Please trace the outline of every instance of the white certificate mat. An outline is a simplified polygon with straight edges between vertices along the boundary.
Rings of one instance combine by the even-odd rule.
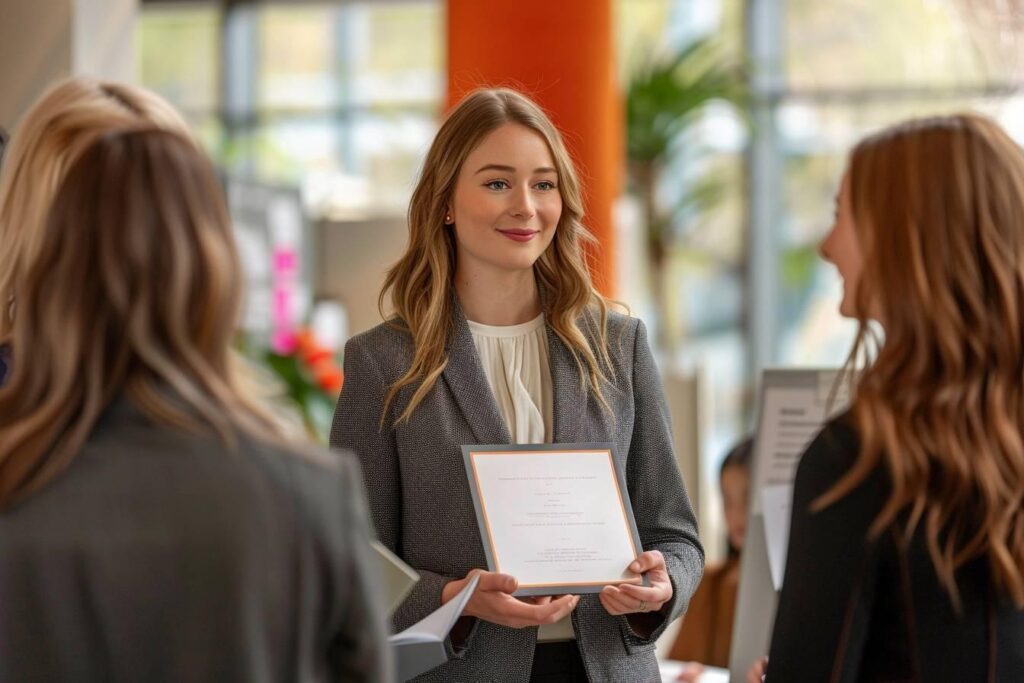
[[[566,444],[462,446],[489,570],[513,575],[519,582],[518,596],[600,592],[605,585],[626,583],[647,584],[640,576],[625,569],[642,550],[623,475],[616,463],[613,444]]]

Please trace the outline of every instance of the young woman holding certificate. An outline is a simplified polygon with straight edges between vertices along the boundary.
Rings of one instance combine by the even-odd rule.
[[[861,323],[852,361],[867,344],[874,357],[859,376],[850,411],[827,425],[803,456],[796,475],[787,563],[767,666],[767,681],[1024,681],[1024,215],[1024,154],[1005,132],[987,118],[965,115],[910,121],[862,141],[851,154],[837,199],[835,223],[820,252],[837,267],[845,283],[840,311]],[[872,333],[876,322],[884,332],[884,342]],[[747,677],[759,680],[759,665]]]
[[[593,287],[584,261],[583,243],[593,240],[582,224],[582,191],[569,156],[554,125],[532,101],[510,90],[480,90],[468,96],[447,118],[430,149],[409,210],[410,239],[406,253],[388,274],[380,304],[390,297],[394,318],[346,344],[345,382],[332,429],[332,445],[354,449],[363,461],[373,519],[381,540],[417,570],[422,578],[394,615],[396,629],[408,627],[457,593],[470,575],[481,574],[480,584],[451,643],[450,662],[417,680],[527,681],[532,680],[658,681],[654,642],[668,623],[683,612],[702,572],[703,556],[692,511],[673,456],[667,409],[642,323],[613,311]],[[464,444],[613,442],[618,452],[643,549],[629,569],[647,575],[649,586],[607,586],[598,594],[516,599],[516,577],[484,571],[487,565],[460,446]]]

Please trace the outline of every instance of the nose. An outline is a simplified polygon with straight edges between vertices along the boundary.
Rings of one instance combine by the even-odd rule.
[[[819,255],[822,259],[831,263],[830,250],[829,246],[834,231],[830,229],[823,239],[820,242],[817,250]]]
[[[531,219],[535,214],[535,210],[534,203],[528,188],[521,188],[512,194],[509,214],[514,217]]]

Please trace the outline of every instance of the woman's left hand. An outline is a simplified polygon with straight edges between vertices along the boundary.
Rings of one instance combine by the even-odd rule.
[[[621,615],[659,611],[673,596],[673,590],[663,555],[660,551],[652,550],[643,553],[629,565],[628,570],[638,574],[647,574],[651,586],[643,586],[624,583],[605,587],[598,596],[608,614]]]

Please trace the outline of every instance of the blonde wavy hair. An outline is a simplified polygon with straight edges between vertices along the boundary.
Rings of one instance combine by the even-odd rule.
[[[154,421],[183,431],[217,437],[234,447],[240,432],[284,444],[284,437],[271,416],[253,401],[241,383],[230,345],[239,311],[243,281],[229,218],[213,168],[191,139],[175,132],[148,127],[106,132],[81,149],[55,194],[32,261],[18,268],[11,282],[18,296],[18,309],[11,323],[14,364],[9,380],[0,390],[0,508],[10,506],[39,489],[68,467],[113,399],[122,394]]]
[[[17,299],[13,284],[20,271],[34,261],[42,243],[46,218],[53,196],[65,173],[85,148],[106,131],[144,124],[188,134],[188,128],[181,116],[158,95],[128,85],[85,78],[72,78],[60,82],[43,94],[24,115],[6,150],[0,174],[0,277],[0,343],[9,342],[11,318]]]
[[[815,505],[819,509],[844,497],[882,462],[891,480],[891,495],[871,527],[873,537],[901,523],[907,538],[921,527],[937,574],[958,606],[956,570],[969,562],[983,558],[997,587],[1019,606],[1024,606],[1024,247],[1024,153],[995,122],[973,114],[913,120],[888,129],[859,143],[849,157],[848,178],[853,215],[864,264],[854,303],[861,326],[850,358],[873,357],[858,379],[851,413],[863,444],[857,462]],[[873,311],[884,326],[884,342],[873,333],[868,312]]]
[[[452,289],[456,263],[455,232],[444,226],[444,216],[452,201],[456,181],[466,157],[492,132],[506,123],[520,124],[542,135],[554,160],[563,207],[553,241],[534,266],[548,324],[572,353],[584,383],[607,408],[602,386],[612,371],[608,352],[607,321],[608,303],[593,286],[587,265],[584,245],[596,245],[596,240],[582,223],[584,207],[579,179],[559,132],[538,105],[520,93],[506,89],[479,89],[466,96],[450,113],[430,147],[408,211],[409,243],[405,253],[388,273],[378,302],[382,313],[388,295],[399,324],[413,337],[415,349],[411,366],[387,392],[382,423],[392,402],[403,387],[414,386],[413,395],[394,424],[407,420],[437,382],[448,361],[447,350],[454,331],[454,296]],[[584,325],[595,343],[593,347],[580,325]]]

